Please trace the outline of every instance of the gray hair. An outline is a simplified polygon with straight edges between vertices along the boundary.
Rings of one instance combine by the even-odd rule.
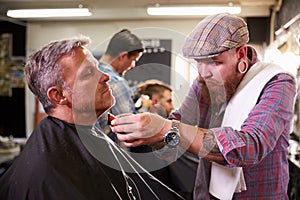
[[[50,113],[55,106],[50,100],[47,95],[47,90],[52,86],[58,86],[64,88],[65,84],[65,81],[62,76],[63,68],[59,62],[60,58],[65,55],[71,55],[75,48],[88,45],[90,43],[90,39],[84,35],[79,37],[62,40],[54,41],[48,44],[41,49],[30,55],[26,62],[25,69],[25,75],[27,83],[29,88],[42,104],[44,109],[46,113]]]

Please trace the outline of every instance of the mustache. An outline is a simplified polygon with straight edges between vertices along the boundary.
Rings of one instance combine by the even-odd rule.
[[[199,83],[207,87],[210,85],[213,86],[219,86],[223,85],[223,82],[217,80],[212,78],[213,77],[204,78],[201,76],[200,76],[197,78]]]
[[[204,77],[198,76],[197,81],[198,79],[198,82],[202,84],[206,84],[204,79],[202,78]]]

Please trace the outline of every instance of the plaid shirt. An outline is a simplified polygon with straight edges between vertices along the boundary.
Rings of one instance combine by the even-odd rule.
[[[210,126],[213,124],[221,124],[224,112],[217,112],[220,108],[215,109],[214,106],[210,105],[203,100],[201,92],[201,85],[196,79],[181,107],[170,116],[184,123],[198,126],[204,128],[210,128],[214,133],[221,147],[223,155],[227,161],[229,166],[239,166],[243,167],[247,190],[240,193],[235,193],[233,199],[288,199],[287,190],[289,179],[287,155],[288,151],[288,143],[290,131],[290,126],[293,116],[294,98],[296,91],[294,78],[286,74],[278,74],[269,81],[265,86],[260,96],[256,105],[249,114],[248,118],[242,125],[240,130],[235,130],[229,127]],[[194,199],[210,199],[208,191],[210,177],[211,163],[204,159],[199,159],[199,163],[198,167],[194,193]],[[211,119],[217,120],[212,123]]]
[[[111,88],[112,92],[113,97],[114,96],[115,100],[115,104],[110,108],[109,112],[115,115],[126,113],[136,113],[136,112],[132,98],[133,93],[130,88],[128,84],[126,79],[120,76],[113,68],[113,67],[106,63],[104,65],[102,62],[101,66],[99,63],[99,69],[110,76],[109,84]],[[101,128],[106,134],[110,132],[110,129],[108,125],[107,127],[107,113],[105,113],[99,118],[98,123],[99,123]]]

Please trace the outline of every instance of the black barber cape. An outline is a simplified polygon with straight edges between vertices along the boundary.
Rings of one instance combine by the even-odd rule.
[[[83,199],[91,200],[98,199],[104,200],[127,199],[163,199],[169,200],[182,198],[164,185],[148,173],[134,173],[139,166],[125,153],[101,132],[95,131],[89,127],[76,126],[52,117],[47,117],[38,125],[28,140],[20,155],[0,179],[0,199],[7,200],[20,200],[24,199],[37,200],[42,200],[46,199],[53,200],[85,200]]]

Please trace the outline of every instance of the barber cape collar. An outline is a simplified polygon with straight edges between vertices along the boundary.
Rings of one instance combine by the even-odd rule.
[[[290,73],[285,70],[278,65],[266,63],[258,62],[252,66],[245,76],[242,81],[239,85],[235,94],[231,99],[227,105],[223,120],[222,122],[222,126],[229,126],[234,129],[239,130],[244,121],[247,117],[253,107],[255,106],[260,94],[264,87],[271,78],[280,73]],[[209,186],[209,192],[214,196],[220,199],[224,200],[228,200],[232,199],[234,193],[241,192],[247,190],[242,167],[230,167],[222,166],[218,164],[213,162],[212,164],[210,185]],[[251,93],[251,96],[248,95]],[[243,107],[243,109],[239,108]]]
[[[120,170],[123,177],[125,181],[126,186],[126,190],[128,197],[128,199],[133,200],[144,199],[140,189],[145,189],[149,191],[148,195],[151,194],[151,199],[161,199],[161,197],[169,198],[184,199],[181,196],[160,181],[151,174],[144,168],[133,158],[129,155],[127,151],[123,149],[114,142],[96,126],[93,126],[90,131],[92,135],[100,139],[105,143],[106,143],[112,155],[110,158],[116,161],[116,166],[112,163],[103,163],[106,164],[110,164],[109,166],[113,167]],[[99,141],[95,140],[95,138],[89,136],[90,134],[83,133],[79,132],[80,137],[85,146],[92,155],[99,160],[103,161],[104,159],[100,154],[104,152],[99,152],[99,149],[97,145],[101,145]],[[149,179],[152,183],[155,182],[160,185],[163,190],[162,194],[158,194],[157,188],[152,189],[149,183],[140,175],[142,174],[147,175]],[[127,174],[128,171],[130,174],[134,173],[140,178],[143,184],[143,187],[141,187],[141,183],[137,185],[138,183]],[[120,193],[111,180],[108,173],[107,177],[111,185],[117,195],[122,199]]]

